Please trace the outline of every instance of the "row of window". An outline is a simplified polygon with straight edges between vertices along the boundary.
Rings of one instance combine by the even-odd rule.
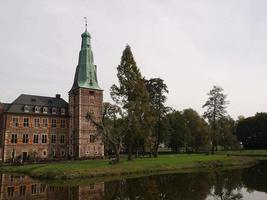
[[[38,144],[40,141],[42,144],[46,144],[47,142],[47,135],[45,134],[41,135],[41,137],[37,134],[35,134],[33,138],[33,143]],[[18,138],[17,134],[12,134],[11,137],[11,143],[16,144],[18,142]],[[22,141],[22,143],[26,144],[29,143],[29,135],[27,134],[23,134]],[[53,134],[51,136],[51,142],[52,144],[56,144],[57,140],[57,135]],[[62,144],[66,143],[65,142],[65,135],[60,135],[60,140],[58,141]]]
[[[40,187],[38,188],[37,184],[32,184],[30,188],[31,188],[31,194],[44,193],[46,191],[47,187],[45,184],[40,184]],[[15,195],[15,187],[13,186],[11,187],[7,187],[7,196],[10,197],[14,197]],[[26,194],[26,189],[27,189],[26,185],[22,185],[20,186],[19,187],[19,192],[18,190],[19,196],[25,196]],[[55,187],[54,186],[50,186],[49,189],[50,192],[54,192],[55,191]],[[56,189],[60,191],[63,191],[64,188],[62,187],[57,187]]]
[[[33,110],[35,113],[39,113],[43,112],[41,113],[46,114],[49,112],[49,108],[47,107],[42,107],[42,108],[39,106],[35,106],[33,109]],[[54,115],[61,113],[59,114],[64,115],[66,114],[66,109],[64,108],[57,108],[53,107],[51,110],[51,113]],[[26,113],[30,112],[30,106],[26,105],[25,105],[23,109],[25,113]]]
[[[15,149],[13,149],[13,151],[11,153],[11,158],[16,158],[17,154]],[[27,160],[29,155],[28,156],[28,152],[22,152],[22,156],[25,157],[23,158]],[[60,154],[63,158],[66,154],[65,153],[65,149],[61,149],[60,152]],[[54,157],[56,157],[56,150],[54,149],[52,149],[51,155]],[[47,150],[43,150],[42,153],[42,154],[45,158],[47,155]],[[72,155],[72,151],[71,154],[69,155]],[[38,154],[40,153],[39,151]],[[13,181],[12,179],[11,181]]]
[[[43,119],[38,118],[34,118],[33,125],[36,129],[37,128],[41,127],[42,124],[42,127],[48,127],[48,119],[46,118],[41,118]],[[60,122],[60,128],[66,128],[66,120],[64,119],[58,120],[56,119],[52,119],[51,122],[51,128],[57,128],[57,123]],[[12,126],[14,127],[18,127],[19,125],[19,118],[17,117],[13,117],[12,120]],[[23,127],[29,127],[30,121],[30,119],[28,118],[23,118]]]

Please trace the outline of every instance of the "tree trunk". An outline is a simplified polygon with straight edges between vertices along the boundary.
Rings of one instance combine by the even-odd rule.
[[[212,139],[212,152],[210,153],[214,154],[215,150],[215,142],[216,128],[216,123],[215,125],[216,121],[215,115],[214,113],[213,120],[213,124]],[[215,114],[215,111],[214,112]]]
[[[120,161],[120,151],[116,144],[112,142],[111,143],[115,152],[116,159],[116,163],[119,163]]]
[[[152,143],[150,140],[149,145],[149,157],[151,158],[153,156],[153,152]]]
[[[158,150],[160,141],[161,129],[161,115],[160,100],[159,103],[159,109],[158,118],[158,122],[157,122],[158,124],[157,129],[158,127],[157,131],[157,135],[156,142],[154,146],[154,157],[158,157]]]
[[[139,142],[137,142],[136,149],[136,158],[138,158],[139,154]]]
[[[132,160],[132,143],[133,142],[129,141],[128,148],[128,159],[129,161]]]
[[[158,146],[159,146],[157,142],[156,142],[153,149],[153,155],[154,157],[158,157]]]
[[[215,150],[214,139],[212,139],[212,148],[211,153],[214,154]]]

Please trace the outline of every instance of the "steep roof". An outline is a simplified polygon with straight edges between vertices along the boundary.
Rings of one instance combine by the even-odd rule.
[[[85,32],[81,35],[82,39],[81,49],[79,53],[79,58],[78,65],[76,68],[76,70],[73,85],[71,91],[77,88],[87,88],[97,90],[101,90],[101,89],[98,84],[97,75],[97,68],[95,64],[94,66],[94,62],[93,53],[91,47],[91,43],[90,41],[91,37],[88,31],[86,29]]]
[[[3,108],[4,112],[8,109],[11,104],[7,103],[3,103]]]
[[[67,114],[68,104],[64,99],[60,98],[60,96],[54,97],[50,97],[40,96],[34,95],[22,94],[10,104],[4,104],[4,112],[9,113],[17,113],[17,114],[21,113],[25,113],[24,111],[24,107],[27,106],[29,107],[29,111],[28,114],[34,114],[35,112],[34,108],[37,106],[41,108],[39,109],[46,107],[48,108],[48,110],[47,114],[52,114],[52,108],[57,108],[57,114],[59,114],[60,113],[59,108],[64,108]]]

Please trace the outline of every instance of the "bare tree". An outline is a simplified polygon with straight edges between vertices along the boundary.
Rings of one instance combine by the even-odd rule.
[[[111,146],[114,151],[116,158],[116,163],[120,162],[120,152],[122,144],[122,139],[124,135],[124,131],[122,123],[122,120],[118,119],[118,115],[122,117],[119,119],[122,119],[123,116],[120,107],[113,105],[109,103],[104,103],[104,107],[103,111],[102,120],[99,122],[95,119],[92,113],[87,113],[86,118],[87,120],[92,122],[97,129],[100,136],[104,140],[108,142]],[[120,123],[119,125],[117,124]]]

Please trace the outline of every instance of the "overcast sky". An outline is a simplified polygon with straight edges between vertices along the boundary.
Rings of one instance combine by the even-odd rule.
[[[98,78],[100,86],[104,89],[104,101],[110,101],[109,89],[112,84],[117,82],[116,68],[120,61],[122,52],[127,43],[131,46],[136,61],[142,73],[146,78],[158,77],[163,78],[169,89],[168,105],[180,110],[190,107],[203,114],[202,106],[207,98],[207,92],[215,85],[221,86],[227,95],[230,102],[228,113],[235,118],[240,115],[249,116],[253,115],[257,112],[267,112],[267,1],[262,0],[113,0],[61,0],[0,0],[0,102],[11,102],[22,93],[27,94],[53,96],[58,92],[68,101],[68,92],[72,85],[74,74],[78,61],[81,39],[80,35],[84,30],[84,16],[88,16],[88,30],[91,34],[95,63],[98,67]]]

